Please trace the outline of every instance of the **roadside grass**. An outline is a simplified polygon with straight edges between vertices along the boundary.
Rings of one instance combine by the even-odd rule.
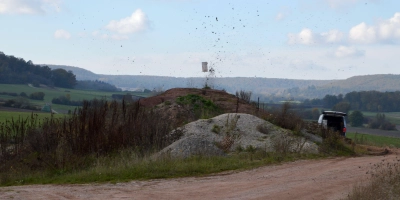
[[[372,135],[356,133],[346,133],[346,137],[350,138],[351,139],[357,144],[363,144],[375,146],[384,147],[384,146],[395,147],[400,148],[400,138],[389,137]]]
[[[400,199],[400,163],[397,159],[395,160],[383,160],[379,163],[372,166],[371,170],[366,173],[371,174],[371,176],[369,180],[365,182],[365,181],[354,186],[353,186],[352,190],[345,199],[348,200],[370,200],[383,199],[387,200],[392,199]]]
[[[317,159],[324,156],[311,154],[288,154],[282,157],[272,153],[258,152],[243,152],[228,156],[223,157],[195,156],[184,159],[177,159],[165,158],[151,159],[150,157],[140,158],[135,151],[122,151],[117,154],[98,158],[92,166],[84,170],[66,172],[64,171],[57,171],[29,173],[16,173],[2,178],[7,180],[1,180],[1,186],[36,184],[74,184],[111,182],[109,183],[125,182],[135,180],[143,180],[167,178],[175,178],[191,176],[202,176],[222,172],[227,172],[235,170],[245,170],[278,163],[287,162],[303,159]]]

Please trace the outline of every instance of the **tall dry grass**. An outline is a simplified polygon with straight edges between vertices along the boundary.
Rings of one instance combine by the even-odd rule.
[[[0,176],[13,174],[16,175],[34,171],[49,171],[58,172],[75,170],[84,168],[91,165],[97,157],[115,152],[127,148],[134,149],[137,154],[144,155],[152,151],[156,151],[168,145],[181,136],[178,135],[173,137],[167,135],[174,127],[174,123],[166,119],[161,114],[154,110],[141,107],[139,103],[111,102],[100,100],[84,101],[82,108],[76,110],[71,116],[61,119],[53,117],[40,121],[33,114],[30,118],[13,120],[0,124]]]
[[[374,164],[373,168],[368,172],[371,176],[370,180],[367,183],[354,186],[351,192],[346,199],[349,200],[395,200],[400,199],[400,159],[396,158],[396,160],[392,161],[383,161],[378,164]]]

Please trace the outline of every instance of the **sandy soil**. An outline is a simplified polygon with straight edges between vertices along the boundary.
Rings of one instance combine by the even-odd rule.
[[[367,172],[372,169],[372,165],[386,160],[391,161],[395,159],[398,153],[392,153],[385,156],[377,156],[346,158],[336,158],[320,160],[311,160],[299,161],[277,165],[263,167],[247,171],[226,173],[202,177],[193,177],[173,179],[168,179],[144,181],[134,181],[126,183],[110,184],[57,185],[37,185],[0,188],[0,199],[123,199],[239,199],[339,199],[345,197],[351,190],[353,185],[366,180],[370,177]]]

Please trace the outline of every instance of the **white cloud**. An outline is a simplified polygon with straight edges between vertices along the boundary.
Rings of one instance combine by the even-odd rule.
[[[315,33],[310,29],[306,28],[302,29],[299,33],[288,33],[288,44],[301,44],[305,45],[322,44],[355,43],[369,44],[374,43],[400,43],[400,12],[396,12],[392,18],[386,20],[382,20],[375,25],[369,25],[363,22],[351,28],[348,35],[344,33],[334,29],[327,32],[319,33]]]
[[[277,14],[275,18],[275,20],[280,21],[281,21],[287,18],[291,13],[291,8],[286,6],[284,6],[284,8],[283,6]]]
[[[54,34],[54,37],[57,39],[69,39],[71,38],[71,34],[69,32],[62,29],[58,29],[60,30],[56,30]]]
[[[344,9],[348,9],[357,5],[358,4],[377,3],[378,3],[382,0],[314,0],[314,3],[322,3],[329,6],[331,8],[338,11],[342,11]]]
[[[336,9],[350,6],[355,4],[360,0],[325,0],[325,1],[329,6],[330,7],[334,9]]]
[[[319,33],[320,34],[313,33],[311,29],[305,28],[298,34],[294,34],[292,33],[288,34],[288,43],[291,44],[304,44],[304,45],[321,44],[338,43],[342,42],[344,35],[343,33],[337,30],[330,30],[329,32]]]
[[[315,44],[315,37],[311,30],[307,28],[303,28],[301,32],[297,34],[293,34],[293,33],[288,34],[289,39],[288,43],[291,44],[303,44],[308,45]]]
[[[323,42],[328,43],[336,43],[341,42],[344,36],[345,35],[341,32],[337,30],[331,30],[328,32],[322,33],[320,34],[323,41]]]
[[[286,16],[285,13],[281,12],[277,14],[275,18],[275,19],[279,21],[283,20]]]
[[[349,38],[352,42],[361,43],[393,43],[400,42],[400,12],[396,12],[393,17],[387,20],[380,21],[379,23],[373,26],[370,26],[363,22],[355,26],[350,30],[349,34]]]
[[[52,10],[60,11],[60,8],[61,0],[0,0],[0,14],[38,14],[45,13]]]
[[[359,50],[354,47],[340,46],[339,46],[335,52],[335,54],[334,52],[335,57],[339,58],[352,57],[360,57],[365,55],[365,51]]]
[[[146,15],[141,9],[138,9],[134,12],[133,12],[131,16],[118,20],[112,20],[106,27],[108,30],[120,33],[121,34],[127,34],[139,32],[143,31],[149,28],[149,21]]]

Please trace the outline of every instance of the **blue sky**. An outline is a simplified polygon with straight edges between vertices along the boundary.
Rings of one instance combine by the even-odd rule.
[[[392,0],[298,0],[278,1],[256,0],[135,0],[0,0],[0,50],[6,54],[31,60],[36,64],[52,64],[76,66],[101,74],[150,75],[185,77],[200,77],[205,75],[201,70],[201,62],[207,62],[215,69],[217,77],[255,77],[305,79],[342,79],[357,75],[378,74],[400,74],[400,1]]]

